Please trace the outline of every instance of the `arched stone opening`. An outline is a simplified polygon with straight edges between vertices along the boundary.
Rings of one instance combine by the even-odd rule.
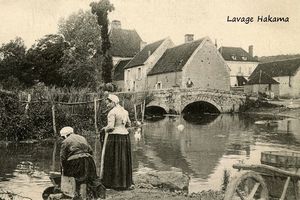
[[[188,104],[183,108],[182,113],[183,114],[201,115],[202,114],[217,114],[221,113],[221,107],[212,102],[204,101],[197,101]]]
[[[145,115],[148,116],[152,117],[155,116],[164,116],[162,115],[167,114],[166,110],[163,108],[159,106],[155,106],[151,105],[153,106],[146,106],[145,111]]]

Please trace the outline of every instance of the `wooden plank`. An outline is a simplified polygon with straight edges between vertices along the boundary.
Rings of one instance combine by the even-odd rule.
[[[245,200],[245,199],[238,189],[236,189],[236,191],[238,195],[241,199],[241,200]]]
[[[285,198],[288,186],[290,181],[290,177],[288,177],[285,183],[284,188],[282,194],[280,198],[280,200],[285,200]]]
[[[240,164],[235,164],[234,163],[233,168],[237,169],[250,170],[260,173],[264,173],[271,174],[274,176],[283,177],[291,177],[289,178],[298,180],[300,179],[300,175],[293,172],[288,171],[277,168],[272,166],[264,165],[262,164],[258,165],[252,164],[254,165]]]
[[[251,193],[247,196],[247,200],[252,200],[257,190],[260,185],[260,183],[256,183],[251,191]]]

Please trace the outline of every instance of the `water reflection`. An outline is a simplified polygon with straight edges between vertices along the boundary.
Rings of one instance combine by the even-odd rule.
[[[224,169],[228,169],[233,172],[231,165],[242,160],[246,163],[260,163],[260,155],[261,151],[272,150],[300,150],[300,124],[298,119],[277,119],[245,115],[211,115],[207,117],[190,116],[167,116],[162,119],[153,121],[147,120],[141,130],[134,130],[131,135],[132,145],[133,167],[134,171],[138,171],[146,167],[156,170],[180,170],[187,174],[191,177],[190,186],[190,191],[195,192],[204,189],[213,189],[220,188],[221,183],[221,179]],[[40,144],[14,144],[4,143],[0,145],[0,157],[3,162],[0,166],[0,187],[6,189],[6,188],[15,190],[21,194],[30,194],[32,199],[41,199],[36,197],[40,196],[44,188],[51,184],[47,177],[50,171],[59,171],[59,155],[60,143],[47,142]],[[94,149],[94,156],[98,172],[100,168],[100,143],[98,138],[91,137],[87,139]],[[179,130],[177,125],[182,125],[185,129]],[[258,121],[264,121],[264,123],[255,123]]]

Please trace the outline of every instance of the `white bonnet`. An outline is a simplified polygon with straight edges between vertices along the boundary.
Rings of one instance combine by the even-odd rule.
[[[74,129],[71,127],[68,126],[63,128],[60,130],[60,135],[62,136],[66,136],[70,134],[74,133]]]
[[[109,94],[108,96],[108,100],[109,99],[113,102],[117,104],[119,103],[119,99],[118,96],[111,94]]]

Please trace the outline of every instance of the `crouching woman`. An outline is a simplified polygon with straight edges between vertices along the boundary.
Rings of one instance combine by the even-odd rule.
[[[80,189],[81,184],[86,184],[88,187],[94,184],[94,180],[97,178],[95,162],[92,156],[93,152],[91,147],[88,143],[86,139],[82,136],[74,133],[73,127],[65,127],[61,129],[60,134],[63,139],[61,147],[60,156],[63,176],[74,177],[76,184],[76,192],[78,196]],[[84,194],[79,194],[82,196],[86,196],[86,188],[83,192]]]

